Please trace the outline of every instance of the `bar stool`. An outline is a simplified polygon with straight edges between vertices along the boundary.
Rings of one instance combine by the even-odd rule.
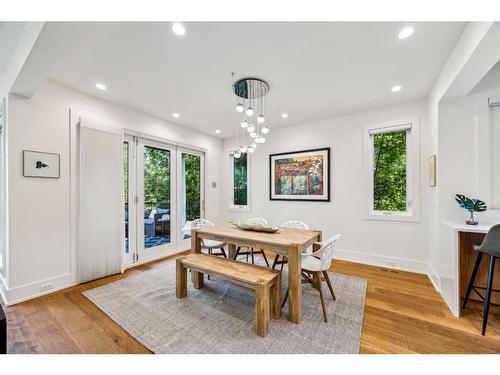
[[[483,337],[485,334],[488,317],[491,294],[492,290],[499,292],[493,289],[493,285],[495,262],[496,258],[500,256],[500,224],[496,224],[490,229],[486,235],[481,245],[477,245],[473,246],[474,250],[478,252],[477,258],[475,263],[473,269],[463,303],[462,309],[465,309],[467,303],[471,292],[473,290],[479,295],[484,302],[483,312],[482,333]],[[490,261],[487,284],[486,291],[486,296],[484,297],[477,291],[478,287],[474,285],[476,277],[482,258],[484,254],[490,255]]]

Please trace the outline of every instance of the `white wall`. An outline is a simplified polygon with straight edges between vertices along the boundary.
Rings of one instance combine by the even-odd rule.
[[[221,195],[221,157],[222,141],[187,128],[164,121],[141,112],[107,102],[71,89],[50,81],[30,99],[11,95],[9,103],[8,143],[9,147],[9,203],[11,208],[9,212],[10,237],[9,242],[9,288],[7,297],[10,303],[40,294],[40,286],[51,283],[55,289],[72,284],[72,255],[70,251],[70,189],[69,110],[102,123],[117,127],[130,129],[150,135],[206,149],[206,216],[216,222],[220,221],[222,214],[219,204]],[[37,150],[57,153],[61,154],[61,179],[26,178],[22,176],[22,150]],[[216,181],[218,186],[215,190],[211,186],[211,181]]]
[[[299,219],[307,222],[310,227],[322,230],[325,238],[339,232],[344,235],[338,245],[337,256],[345,259],[387,266],[419,272],[427,272],[427,238],[426,207],[421,204],[421,221],[416,223],[382,221],[365,219],[367,195],[363,171],[363,127],[375,124],[418,118],[420,122],[421,187],[420,185],[421,202],[424,202],[428,193],[428,136],[427,106],[425,101],[415,101],[398,105],[375,109],[304,124],[271,129],[266,142],[258,147],[251,157],[251,212],[247,213],[228,211],[230,173],[228,152],[237,148],[234,138],[224,142],[224,202],[226,220],[243,220],[253,216],[261,216],[267,218],[271,224],[278,224],[291,219]],[[331,147],[331,202],[305,202],[269,201],[269,154],[322,147]]]
[[[498,48],[480,48],[482,41],[489,39],[497,39],[491,35],[496,33],[493,26],[499,27],[491,22],[470,22],[465,29],[437,79],[428,97],[429,137],[429,154],[437,154],[437,187],[429,189],[429,195],[424,203],[427,207],[429,275],[436,289],[440,291],[447,304],[451,306],[448,292],[444,291],[455,287],[447,281],[441,279],[449,279],[450,264],[455,262],[456,251],[453,247],[455,242],[453,237],[450,233],[450,229],[440,223],[440,217],[443,206],[450,206],[450,202],[444,202],[440,197],[441,185],[446,179],[446,163],[442,163],[442,159],[446,159],[446,151],[439,148],[440,137],[445,136],[444,132],[440,134],[439,130],[441,125],[439,122],[440,102],[456,80],[461,90],[453,91],[466,91],[465,86],[469,84],[471,90],[476,83],[472,79],[481,78],[481,74],[479,70],[471,74],[467,74],[466,69],[468,60],[481,60],[486,55],[486,60],[491,61],[490,55],[495,56],[498,52]],[[486,74],[486,70],[482,74]]]

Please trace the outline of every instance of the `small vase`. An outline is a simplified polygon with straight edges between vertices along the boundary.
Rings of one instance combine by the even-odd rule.
[[[474,220],[474,212],[472,211],[470,212],[470,216],[469,220],[466,221],[466,224],[471,225],[478,225],[478,222]]]

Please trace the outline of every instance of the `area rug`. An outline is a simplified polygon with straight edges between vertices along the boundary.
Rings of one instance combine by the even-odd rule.
[[[359,353],[367,280],[330,272],[330,278],[337,298],[334,302],[325,284],[324,287],[329,323],[324,323],[318,291],[309,284],[303,284],[303,318],[300,324],[295,324],[287,320],[287,305],[280,320],[271,320],[269,334],[264,338],[257,336],[254,330],[254,307],[255,299],[253,291],[213,278],[205,281],[205,288],[196,290],[189,281],[188,296],[178,300],[175,295],[175,262],[173,261],[156,268],[141,272],[135,272],[125,279],[83,292],[86,297],[137,340],[154,353],[238,354],[253,353],[293,353],[304,354],[325,353],[334,354]],[[283,296],[286,289],[287,273],[283,271]]]

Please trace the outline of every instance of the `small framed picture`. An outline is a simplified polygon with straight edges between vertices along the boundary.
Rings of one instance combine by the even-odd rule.
[[[429,157],[429,186],[434,187],[436,186],[436,156],[435,154]]]
[[[23,176],[26,177],[55,178],[60,178],[60,154],[42,152],[25,150],[23,152]]]

